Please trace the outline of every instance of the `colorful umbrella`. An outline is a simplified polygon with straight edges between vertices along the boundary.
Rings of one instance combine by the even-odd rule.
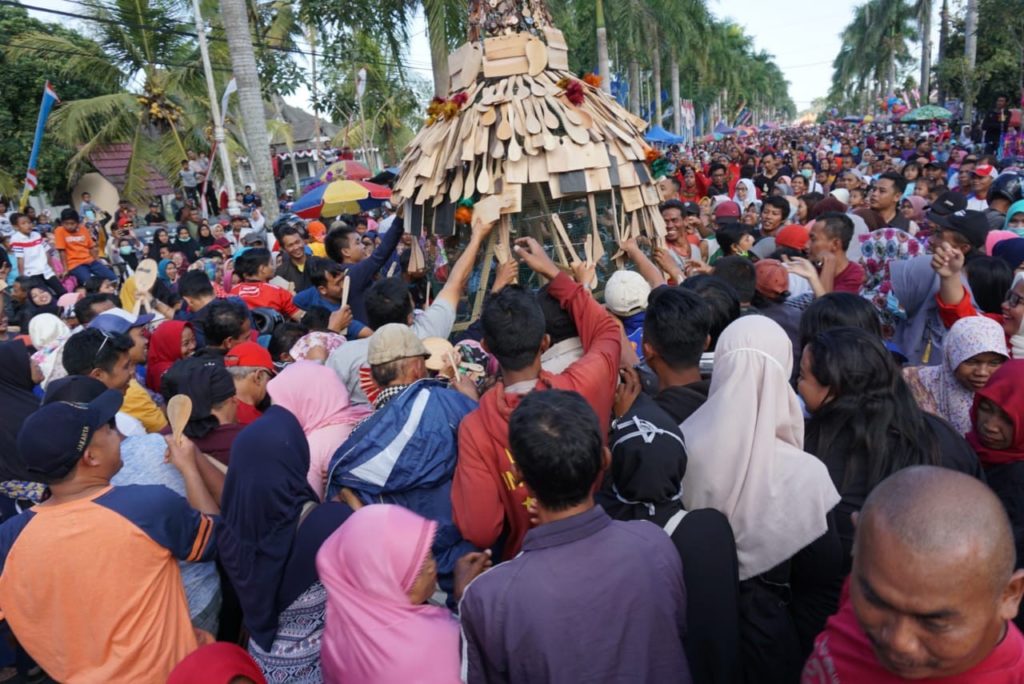
[[[330,181],[339,179],[356,180],[365,180],[371,178],[373,174],[366,166],[353,160],[343,160],[332,163],[319,173],[319,178],[323,181]]]
[[[952,112],[942,107],[934,105],[926,105],[906,113],[900,118],[901,122],[911,122],[918,121],[923,122],[937,120],[948,120],[952,118]]]
[[[301,198],[292,205],[292,212],[305,219],[337,216],[343,214],[352,214],[378,207],[392,196],[389,188],[364,181],[336,180],[307,189]]]

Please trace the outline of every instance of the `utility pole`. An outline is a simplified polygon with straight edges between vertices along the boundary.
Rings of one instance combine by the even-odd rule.
[[[607,37],[603,7],[603,0],[596,0],[596,35],[597,53],[599,74],[602,78],[602,88],[606,93],[611,94],[611,81]]]
[[[204,25],[198,0],[192,0],[193,9],[199,47],[203,64],[214,127],[214,142],[222,165],[226,191],[228,196],[228,210],[230,217],[241,213],[241,208],[237,202],[233,174],[225,139],[224,122],[218,99],[208,50],[205,25]],[[212,158],[208,168],[212,169]],[[209,183],[209,169],[206,182]]]
[[[976,64],[977,40],[977,23],[978,15],[977,0],[967,0],[965,23],[965,56],[971,79],[977,78],[974,72]],[[974,96],[974,88],[965,88],[964,115],[963,119],[965,124],[973,124]]]

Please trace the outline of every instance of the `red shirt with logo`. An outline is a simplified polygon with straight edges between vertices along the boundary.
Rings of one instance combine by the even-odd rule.
[[[270,308],[276,310],[286,317],[290,317],[302,310],[294,304],[292,294],[286,290],[266,283],[258,282],[245,282],[234,287],[231,292],[231,296],[236,296],[243,300],[250,309],[261,308]]]

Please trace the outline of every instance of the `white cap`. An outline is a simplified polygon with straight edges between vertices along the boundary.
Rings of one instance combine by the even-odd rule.
[[[849,191],[845,188],[836,188],[830,192],[830,194],[845,205],[849,206]]]
[[[646,309],[651,288],[645,279],[637,272],[626,270],[617,270],[606,282],[604,296],[606,306],[609,311],[619,317],[631,316]]]

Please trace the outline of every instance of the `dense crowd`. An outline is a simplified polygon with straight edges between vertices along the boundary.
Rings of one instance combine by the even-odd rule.
[[[176,207],[156,201],[142,218],[128,202],[109,216],[84,196],[54,220],[0,207],[5,338],[0,345],[0,606],[9,640],[5,672],[69,682],[901,682],[1024,682],[1020,605],[1024,586],[1024,177],[1013,162],[957,138],[948,127],[856,125],[781,129],[666,151],[672,170],[659,181],[666,235],[624,240],[600,262],[558,263],[557,251],[532,237],[514,239],[512,261],[485,268],[495,227],[476,219],[445,241],[407,233],[401,210],[307,221],[287,213],[268,227],[251,187],[240,198],[244,214],[206,220],[187,161]],[[465,302],[486,290],[479,310]],[[191,405],[179,423],[179,396]]]

